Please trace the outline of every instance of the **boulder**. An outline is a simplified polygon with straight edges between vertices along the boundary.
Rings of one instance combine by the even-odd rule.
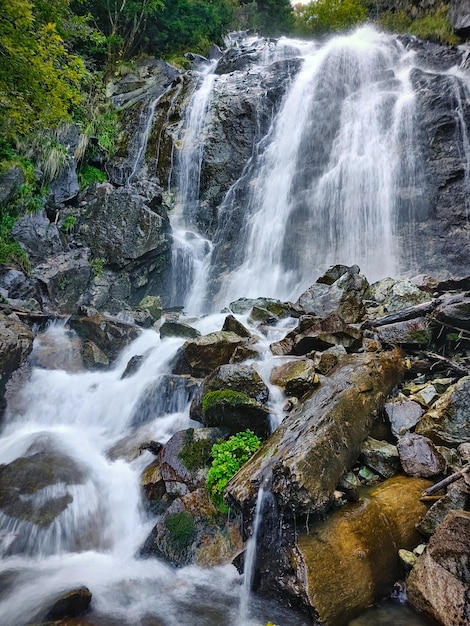
[[[435,444],[456,447],[461,443],[470,442],[470,377],[463,377],[455,384],[449,387],[445,393],[436,401],[431,409],[425,413],[416,427],[415,432],[432,440]]]
[[[306,313],[314,315],[323,319],[334,313],[346,322],[353,323],[361,321],[365,313],[363,299],[369,285],[365,277],[360,274],[360,270],[358,266],[349,267],[341,265],[337,265],[332,267],[301,295],[295,304]]]
[[[226,389],[222,390],[208,392],[202,399],[202,421],[207,426],[214,426],[227,428],[233,434],[249,429],[262,438],[266,438],[271,431],[269,410],[263,405],[242,392]]]
[[[185,342],[178,354],[173,370],[177,374],[189,374],[196,377],[205,377],[215,369],[221,365],[240,360],[242,358],[236,358],[236,352],[237,348],[243,348],[251,346],[252,342],[249,339],[241,337],[233,332],[227,331],[218,331]]]
[[[44,602],[43,606],[39,611],[33,623],[46,622],[50,623],[52,622],[56,623],[67,618],[73,618],[81,615],[89,608],[92,598],[92,594],[87,587],[81,587],[58,594],[56,597]]]
[[[397,474],[400,469],[400,462],[397,447],[384,441],[379,441],[369,436],[364,442],[361,451],[361,460],[370,468],[379,474],[383,478],[390,478]]]
[[[436,309],[435,314],[437,319],[453,327],[462,328],[470,330],[470,297],[467,297],[463,294],[458,294],[449,298],[445,299],[443,303]]]
[[[38,334],[34,342],[33,349],[29,357],[29,361],[32,366],[47,369],[61,369],[70,372],[77,372],[83,370],[84,364],[82,358],[82,343],[80,339],[74,331],[66,330],[52,326],[47,332]]]
[[[158,296],[146,295],[139,303],[139,308],[143,309],[149,312],[152,317],[155,321],[161,318],[163,310],[162,307],[161,300]]]
[[[385,344],[411,346],[419,346],[424,347],[429,346],[432,339],[432,329],[429,320],[425,317],[421,317],[410,320],[402,321],[381,326],[376,331],[380,340]]]
[[[470,623],[470,512],[460,511],[451,511],[437,529],[430,541],[424,554],[420,556],[407,581],[407,590],[409,602],[416,608],[430,616],[444,626],[463,626]]]
[[[287,591],[291,596],[300,596],[316,624],[327,626],[343,626],[360,612],[391,591],[393,584],[401,572],[397,553],[398,547],[410,550],[418,543],[419,537],[414,527],[427,509],[419,500],[421,492],[429,483],[423,480],[400,476],[388,480],[367,493],[361,501],[343,506],[322,522],[309,526],[307,531],[299,530],[289,558],[293,570]]]
[[[170,337],[181,337],[187,339],[195,338],[201,336],[201,333],[196,329],[188,325],[178,321],[165,320],[160,327],[160,336],[162,339]]]
[[[45,261],[51,256],[64,252],[64,247],[61,240],[59,231],[56,225],[50,222],[44,209],[40,210],[32,214],[27,213],[18,219],[15,224],[12,231],[12,236],[21,246],[27,253],[32,263],[40,263]]]
[[[225,318],[222,328],[223,331],[228,331],[233,332],[238,335],[242,337],[250,337],[251,335],[250,331],[240,322],[231,314]]]
[[[439,475],[445,471],[447,465],[445,460],[431,440],[425,437],[411,433],[406,433],[404,436],[399,438],[397,444],[397,449],[400,457],[400,461],[404,471],[410,476],[419,477],[430,477]]]
[[[433,298],[426,290],[422,289],[413,281],[408,279],[396,280],[390,278],[386,278],[382,280],[372,284],[366,295],[379,305],[379,314],[392,313],[429,301]]]
[[[91,275],[91,269],[89,259],[89,249],[78,249],[62,253],[48,258],[46,262],[40,264],[35,267],[32,274],[39,282],[43,290],[45,298],[49,300],[50,306],[62,313],[71,313],[76,312],[77,306],[83,303],[83,297],[87,290]]]
[[[414,428],[422,416],[424,412],[423,408],[416,402],[407,399],[402,396],[395,401],[388,401],[385,405],[385,412],[390,422],[392,433],[397,437],[404,434],[408,431]]]
[[[311,359],[298,359],[273,368],[271,374],[271,383],[276,385],[282,388],[287,396],[295,396],[300,398],[303,394],[312,389],[315,385],[319,383],[319,379],[316,373],[315,362]]]
[[[451,0],[450,7],[449,17],[452,28],[457,35],[461,37],[466,37],[470,36],[470,0]]]
[[[298,327],[286,335],[283,340],[271,344],[270,348],[273,354],[278,356],[290,354],[303,355],[315,350],[325,350],[335,346],[341,346],[348,350],[358,349],[361,345],[362,333],[358,326],[346,323],[337,315],[333,313],[324,319],[307,315],[300,317]]]
[[[206,567],[229,563],[242,548],[243,544],[240,530],[236,522],[225,520],[210,501],[205,489],[198,489],[174,501],[156,524],[142,549],[142,553],[147,556],[157,556],[165,559],[178,566],[184,566],[192,563]]]
[[[8,381],[14,372],[25,362],[33,347],[33,332],[13,314],[8,316],[0,312],[0,403],[2,402],[6,387]]]
[[[254,506],[259,486],[265,481],[269,482],[271,491],[283,510],[319,514],[331,507],[333,495],[340,478],[357,460],[364,440],[368,434],[377,412],[383,407],[384,395],[388,394],[401,378],[404,364],[401,352],[394,350],[381,353],[365,353],[348,355],[334,371],[330,377],[322,377],[320,387],[301,405],[287,416],[266,442],[229,482],[226,489],[227,501],[232,508],[243,511],[249,518]]]
[[[138,337],[141,331],[137,326],[125,322],[99,313],[95,311],[89,311],[90,314],[76,318],[71,318],[69,324],[77,333],[81,337],[86,340],[94,343],[106,356],[110,363],[114,361],[120,352],[136,338]]]
[[[65,164],[61,172],[54,179],[51,183],[49,201],[57,205],[70,201],[76,197],[80,190],[77,173],[77,161],[75,157],[76,152],[82,140],[82,135],[80,129],[77,125],[69,124],[62,124],[55,133],[56,139],[60,145],[65,151],[67,156]]]
[[[32,300],[40,301],[41,297],[37,280],[32,279],[21,271],[4,265],[0,267],[0,294],[4,297],[10,300],[28,301]]]
[[[449,512],[453,510],[470,510],[470,486],[466,484],[464,479],[459,479],[448,487],[445,495],[435,502],[430,508],[417,526],[418,531],[424,536],[429,537],[437,530],[438,526],[442,523]]]

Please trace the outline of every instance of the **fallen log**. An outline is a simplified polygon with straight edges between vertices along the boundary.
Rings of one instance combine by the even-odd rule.
[[[463,477],[463,475],[470,472],[470,462],[464,466],[464,467],[457,471],[430,487],[425,490],[422,495],[422,498],[426,498],[433,495],[439,490],[444,488]]]

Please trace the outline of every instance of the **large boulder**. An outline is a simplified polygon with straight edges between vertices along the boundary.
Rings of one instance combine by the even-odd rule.
[[[25,362],[33,347],[33,334],[28,326],[23,323],[14,315],[6,315],[0,312],[0,398],[2,398],[5,391],[5,386],[13,372],[19,368],[21,364]]]
[[[231,506],[248,514],[253,509],[259,487],[266,481],[280,507],[287,511],[321,514],[331,506],[334,491],[342,474],[355,463],[378,410],[383,407],[384,398],[401,378],[404,365],[401,353],[397,350],[377,354],[367,353],[347,355],[330,377],[322,377],[320,386],[300,407],[289,414],[266,442],[230,481],[226,489],[227,500]]]
[[[270,415],[269,411],[265,406],[241,392],[226,389],[207,393],[202,400],[202,421],[207,426],[214,426],[227,428],[233,434],[249,429],[262,438],[267,437],[271,430],[270,423]]]
[[[408,598],[413,606],[434,618],[440,624],[444,626],[464,626],[470,622],[470,512],[460,511],[451,511],[431,539],[424,554],[420,556],[407,581]]]
[[[334,513],[325,521],[310,526],[308,530],[299,532],[291,549],[290,562],[293,568],[293,577],[288,583],[287,591],[292,595],[300,595],[303,602],[310,611],[315,623],[327,626],[341,626],[349,623],[353,617],[391,590],[394,582],[400,574],[399,561],[397,555],[398,548],[412,549],[420,540],[414,526],[426,511],[426,507],[418,500],[422,491],[429,483],[423,480],[399,477],[388,480],[374,489],[360,502],[347,505]]]
[[[353,323],[358,322],[362,319],[365,313],[363,298],[369,286],[367,279],[360,274],[360,270],[358,266],[349,267],[341,265],[337,265],[332,267],[301,295],[295,304],[309,314],[324,318],[334,313],[347,322]]]
[[[64,249],[57,226],[49,221],[44,208],[32,214],[26,214],[18,219],[13,227],[12,234],[14,238],[28,254],[31,261],[35,263],[39,263],[44,261],[50,256],[62,253]]]
[[[453,29],[456,34],[461,37],[468,37],[470,34],[470,4],[469,0],[451,0],[450,7],[449,18]]]
[[[453,447],[457,447],[461,443],[470,442],[470,377],[463,377],[454,385],[450,386],[447,390],[422,417],[415,430],[416,433],[427,437],[437,444]]]
[[[408,433],[398,439],[397,447],[401,464],[404,470],[408,475],[416,477],[430,477],[438,475],[444,472],[447,464],[445,460],[431,440],[418,434]]]

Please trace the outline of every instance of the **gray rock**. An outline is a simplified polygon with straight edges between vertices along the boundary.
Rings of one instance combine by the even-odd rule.
[[[240,322],[232,315],[227,315],[224,322],[222,329],[224,331],[228,331],[233,332],[241,337],[250,337],[251,334],[249,330]]]
[[[195,338],[201,336],[201,333],[196,329],[189,325],[183,323],[179,321],[165,320],[160,327],[160,336],[162,339],[172,337],[180,337],[188,339]]]
[[[382,476],[382,478],[390,478],[399,472],[400,466],[400,462],[397,447],[384,441],[379,441],[371,437],[367,437],[362,446],[360,458],[373,470]]]
[[[77,163],[75,158],[75,154],[80,142],[81,136],[81,132],[78,126],[70,124],[64,125],[60,128],[60,132],[56,133],[58,141],[67,150],[67,160],[64,168],[57,178],[52,181],[50,191],[50,200],[57,205],[70,201],[77,196],[80,190],[77,173]]]
[[[424,411],[419,404],[411,400],[401,398],[397,401],[389,402],[385,403],[385,410],[391,426],[392,432],[396,437],[398,437],[415,427],[422,416]]]
[[[35,622],[43,621],[46,622],[54,622],[68,618],[73,618],[83,614],[90,606],[92,598],[92,594],[87,587],[81,587],[60,594],[46,603],[41,609],[35,619]]]
[[[381,341],[386,344],[399,345],[419,346],[426,347],[431,343],[432,337],[432,329],[429,320],[425,317],[384,325],[375,329]]]
[[[448,486],[446,494],[434,503],[417,525],[418,531],[425,536],[429,537],[435,533],[438,527],[444,520],[448,513],[453,510],[470,510],[470,488],[462,478],[454,483]]]
[[[300,398],[303,394],[312,389],[315,385],[319,384],[319,379],[316,370],[315,362],[311,359],[298,359],[273,368],[271,374],[271,383],[276,385],[282,388],[288,396],[295,396]]]
[[[269,434],[271,429],[270,424],[270,414],[268,409],[263,405],[244,393],[236,391],[221,390],[210,392],[202,398],[202,421],[207,426],[213,426],[226,428],[233,434],[249,429],[261,438],[266,438]]]
[[[393,313],[412,306],[431,300],[432,296],[409,279],[397,280],[386,278],[371,285],[367,295],[383,308],[380,314]]]
[[[30,259],[33,263],[41,263],[47,259],[52,255],[56,255],[64,251],[64,249],[57,226],[49,221],[47,217],[44,208],[33,214],[27,214],[19,218],[13,228],[12,233],[13,237],[21,246],[27,252]]]
[[[438,475],[444,472],[446,468],[446,462],[435,446],[432,441],[427,438],[416,434],[409,433],[398,439],[397,446],[401,464],[404,470],[409,476],[418,477],[429,477]]]
[[[470,0],[451,0],[450,7],[449,18],[454,32],[461,37],[468,37],[470,34]]]
[[[0,206],[4,207],[14,198],[25,181],[25,178],[22,170],[17,167],[12,167],[0,175]]]
[[[0,398],[2,398],[5,391],[5,387],[12,374],[25,362],[33,347],[33,334],[29,328],[14,315],[5,315],[0,312]]]

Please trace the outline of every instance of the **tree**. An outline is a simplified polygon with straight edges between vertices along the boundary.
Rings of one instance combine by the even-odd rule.
[[[275,36],[285,34],[287,34],[292,31],[294,24],[294,14],[290,0],[256,0],[256,12],[253,17],[253,22],[251,26],[259,30],[264,35],[271,35]]]
[[[317,0],[306,5],[298,5],[295,7],[296,15],[296,29],[302,34],[320,34],[338,31],[346,29],[365,20],[367,16],[367,10],[365,6],[364,0]]]

